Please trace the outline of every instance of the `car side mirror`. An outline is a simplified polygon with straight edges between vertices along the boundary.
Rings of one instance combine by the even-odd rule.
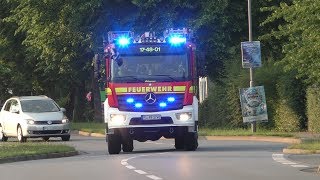
[[[66,109],[64,108],[60,108],[63,113],[67,112],[66,111]]]

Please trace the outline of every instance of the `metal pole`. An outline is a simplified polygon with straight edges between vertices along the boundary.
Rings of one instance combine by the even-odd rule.
[[[251,0],[248,0],[248,18],[249,34],[249,41],[252,41],[252,23],[251,8]],[[253,87],[254,86],[253,75],[253,68],[250,68],[250,87]],[[256,132],[256,121],[253,121],[251,124],[251,128],[252,132]]]

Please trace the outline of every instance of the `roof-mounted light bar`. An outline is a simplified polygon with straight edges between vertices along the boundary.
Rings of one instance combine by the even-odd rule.
[[[120,46],[125,46],[129,45],[132,41],[133,39],[134,33],[130,31],[111,31],[109,32],[108,33],[108,41],[111,45],[111,43],[115,43]]]
[[[184,44],[193,37],[193,33],[191,29],[185,28],[179,29],[175,29],[171,28],[164,31],[163,36],[164,37],[157,38],[155,34],[155,32],[146,32],[139,36],[134,37],[134,33],[130,31],[112,31],[108,32],[108,40],[110,44],[115,44],[123,47],[127,46],[132,43],[136,44],[137,43],[168,43],[175,46]]]

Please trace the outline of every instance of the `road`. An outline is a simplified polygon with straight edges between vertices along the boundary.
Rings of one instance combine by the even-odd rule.
[[[74,135],[67,144],[74,146],[80,151],[80,155],[66,158],[49,159],[19,162],[4,164],[0,164],[0,180],[54,180],[58,179],[65,180],[102,180],[111,179],[120,180],[124,179],[137,180],[176,180],[180,179],[191,180],[195,179],[200,180],[214,179],[221,180],[249,180],[253,179],[266,180],[274,179],[289,180],[319,180],[320,174],[306,172],[314,167],[292,161],[281,154],[281,149],[287,145],[279,143],[244,141],[214,141],[200,140],[198,150],[194,152],[174,151],[172,140],[163,140],[152,142],[140,143],[135,141],[135,148],[133,153],[124,153],[117,155],[107,155],[107,147],[104,138],[87,137]],[[60,141],[54,141],[52,142],[61,143]]]

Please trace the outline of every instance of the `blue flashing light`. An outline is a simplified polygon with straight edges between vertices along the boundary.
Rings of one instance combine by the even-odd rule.
[[[127,37],[119,37],[117,40],[117,44],[121,46],[126,46],[130,44],[130,39]]]
[[[137,108],[141,108],[142,107],[142,103],[136,103],[135,106]]]
[[[130,98],[126,99],[126,102],[129,103],[133,103],[134,101],[134,99],[133,98]]]
[[[175,98],[173,97],[168,97],[167,100],[169,102],[174,102],[175,100]]]
[[[186,43],[186,38],[185,37],[173,36],[169,38],[169,43],[173,45],[178,45],[184,43]]]
[[[167,106],[167,104],[163,102],[162,102],[158,105],[163,108]]]

